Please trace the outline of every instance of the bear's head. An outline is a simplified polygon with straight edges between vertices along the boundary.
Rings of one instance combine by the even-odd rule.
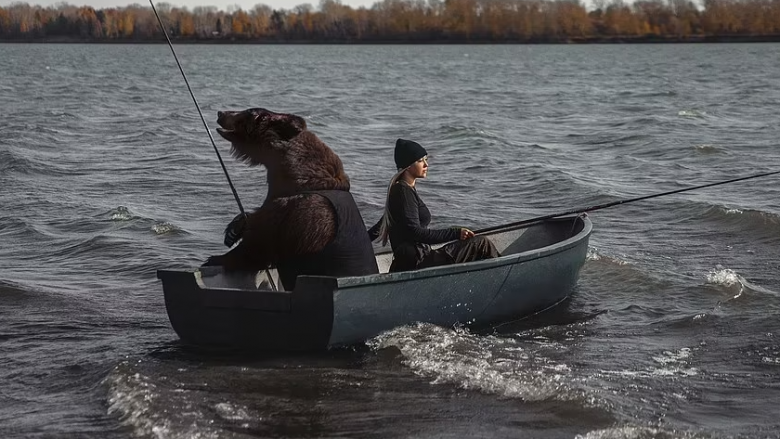
[[[233,155],[253,165],[264,164],[271,152],[299,134],[306,129],[306,123],[304,119],[296,115],[275,113],[262,108],[253,108],[241,111],[219,111],[217,121],[220,126],[217,130],[220,135],[231,143]]]
[[[299,116],[291,114],[276,113],[263,108],[252,108],[241,111],[219,111],[217,121],[220,126],[217,130],[220,135],[231,143],[231,152],[233,156],[247,163],[251,166],[262,165],[268,169],[269,196],[284,196],[304,191],[319,190],[349,190],[349,179],[345,173],[340,158],[312,132],[308,131],[305,120]]]

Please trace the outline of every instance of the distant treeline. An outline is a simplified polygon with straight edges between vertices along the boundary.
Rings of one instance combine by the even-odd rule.
[[[317,9],[307,4],[288,10],[275,10],[261,3],[248,11],[237,9],[219,10],[215,7],[178,8],[164,3],[156,5],[171,37],[180,42],[242,42],[259,43],[282,42],[422,43],[517,42],[672,41],[780,41],[780,0],[704,0],[700,8],[686,0],[642,0],[629,4],[619,0],[595,0],[593,10],[588,10],[577,0],[382,0],[371,7],[354,9],[335,0],[321,0]],[[95,9],[62,4],[46,8],[16,3],[0,9],[0,40],[9,41],[159,42],[164,40],[152,9],[137,4],[122,8]]]

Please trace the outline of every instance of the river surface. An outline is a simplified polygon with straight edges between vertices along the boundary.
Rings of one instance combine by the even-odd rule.
[[[0,438],[521,438],[780,438],[780,177],[772,176],[626,204],[589,213],[594,225],[588,256],[572,299],[553,312],[487,334],[420,324],[394,328],[361,346],[319,354],[243,357],[202,355],[182,347],[168,322],[156,269],[192,267],[225,250],[220,233],[238,210],[201,119],[167,45],[0,45]],[[433,226],[466,225],[477,228],[780,169],[780,74],[780,44],[497,46],[314,46],[188,45],[175,48],[211,131],[219,110],[258,107],[298,114],[342,159],[366,223],[372,223],[381,215],[387,181],[393,174],[392,148],[398,136],[419,141],[431,154],[429,175],[417,188],[434,214]],[[264,169],[247,167],[229,156],[227,143],[212,133],[244,206],[260,206],[265,194]]]

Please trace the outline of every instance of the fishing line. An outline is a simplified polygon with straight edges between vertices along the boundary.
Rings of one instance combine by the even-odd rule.
[[[204,127],[207,133],[216,154],[218,158],[223,171],[226,177],[231,190],[238,205],[241,214],[245,214],[244,209],[236,190],[230,178],[227,170],[209,129],[198,103],[176,54],[176,53],[160,17],[154,5],[153,0],[149,0],[153,11],[164,34],[168,44],[173,54],[174,58],[184,80],[202,121]]]
[[[780,174],[780,171],[774,171],[743,177],[681,189],[650,195],[616,201],[584,208],[580,208],[560,213],[546,215],[517,222],[498,226],[491,227],[474,232],[477,233],[484,233],[511,228],[522,227],[529,227],[546,220],[568,215],[585,213],[619,205],[683,192],[710,187],[751,179],[773,175]]]

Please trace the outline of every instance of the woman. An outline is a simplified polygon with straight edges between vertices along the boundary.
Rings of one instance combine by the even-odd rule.
[[[428,166],[426,149],[414,141],[398,139],[395,146],[394,158],[398,171],[391,180],[388,190],[384,216],[368,231],[371,241],[381,238],[384,246],[390,240],[394,257],[390,272],[404,271],[436,266],[480,260],[500,256],[491,241],[483,236],[476,236],[470,229],[457,227],[442,229],[429,229],[431,213],[416,191],[416,180],[427,176]],[[431,250],[431,245],[448,242],[455,241],[436,250]]]

